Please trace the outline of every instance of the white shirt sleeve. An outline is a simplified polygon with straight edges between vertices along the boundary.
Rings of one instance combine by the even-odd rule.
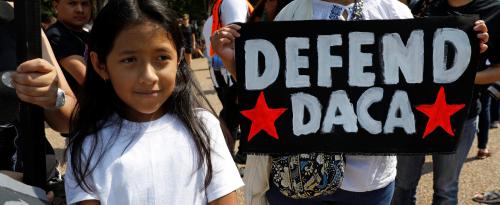
[[[78,202],[88,200],[98,200],[96,196],[92,193],[89,193],[82,189],[77,183],[74,175],[73,174],[71,163],[71,157],[69,151],[67,154],[67,163],[66,172],[64,178],[66,196],[66,200],[67,204],[75,204]]]
[[[220,8],[221,13],[220,18],[221,21],[223,25],[227,25],[227,24],[239,22],[242,23],[246,22],[248,12],[248,8],[246,0],[224,0]]]
[[[411,11],[407,5],[403,3],[398,0],[390,0],[386,2],[387,6],[389,9],[388,13],[390,13],[392,19],[412,19],[413,17],[413,13],[412,15]]]
[[[210,136],[212,169],[213,171],[211,182],[207,188],[206,191],[208,202],[211,202],[228,194],[243,186],[244,185],[239,173],[230,153],[224,138],[218,119],[209,112],[202,112],[201,116],[204,120],[207,129]]]

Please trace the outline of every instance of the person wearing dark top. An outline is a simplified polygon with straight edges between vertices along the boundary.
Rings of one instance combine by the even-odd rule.
[[[183,38],[184,52],[184,57],[188,65],[191,65],[192,55],[193,50],[196,48],[196,44],[195,46],[196,41],[195,36],[195,32],[193,27],[189,22],[189,15],[184,13],[181,26],[181,30]]]
[[[28,102],[43,108],[45,120],[50,126],[54,130],[65,133],[69,131],[69,119],[76,103],[76,98],[67,83],[63,75],[58,71],[59,67],[53,65],[58,63],[52,53],[49,42],[42,31],[41,39],[42,55],[45,60],[35,59],[18,65],[16,54],[16,23],[14,19],[14,10],[12,2],[0,1],[0,77],[1,75],[0,87],[0,170],[5,170],[23,172],[22,161],[22,157],[17,153],[21,153],[15,141],[18,136],[19,118],[19,105],[20,101]],[[47,155],[54,155],[54,152],[47,141],[45,141]],[[48,164],[51,159],[47,158]],[[50,173],[46,174],[50,177]]]
[[[474,137],[477,132],[478,115],[480,110],[479,98],[482,91],[486,85],[500,79],[500,0],[435,0],[431,2],[428,0],[421,0],[412,8],[412,12],[418,17],[435,16],[477,15],[484,20],[487,26],[489,36],[488,49],[480,55],[480,63],[476,76],[472,103],[469,111],[468,118],[464,123],[461,137],[457,146],[456,154],[433,154],[434,192],[432,205],[439,205],[444,204],[451,205],[458,204],[458,182],[461,169],[473,142]],[[416,199],[415,195],[418,183],[421,173],[421,169],[424,162],[424,156],[398,156],[396,186],[392,204],[397,205],[416,204]],[[492,63],[489,65],[485,64],[487,59]]]
[[[83,83],[86,69],[84,57],[88,32],[83,29],[85,25],[89,23],[91,15],[91,4],[90,0],[54,0],[54,7],[57,12],[57,22],[52,25],[47,31],[47,36],[53,49],[54,53],[59,64],[63,69],[63,73],[72,89],[76,94],[80,85]]]
[[[13,170],[13,157],[16,150],[14,146],[14,140],[17,135],[16,126],[18,121],[17,116],[19,112],[19,101],[14,90],[8,88],[0,82],[0,114],[0,139],[0,170]],[[0,1],[0,60],[0,74],[6,71],[10,71],[15,70],[17,66],[16,61],[16,26],[14,20],[13,8],[6,2]]]

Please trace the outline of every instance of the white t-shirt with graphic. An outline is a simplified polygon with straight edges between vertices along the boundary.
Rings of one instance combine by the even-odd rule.
[[[396,179],[396,169],[397,161],[395,156],[372,156],[346,155],[346,164],[344,172],[344,178],[341,189],[354,192],[362,192],[371,191],[385,187]],[[407,6],[397,0],[365,0],[362,12],[365,20],[384,19],[402,19],[413,18],[411,12]],[[339,4],[317,0],[313,0],[313,9],[312,18],[315,20],[329,20],[327,19],[340,20],[351,19],[354,3],[346,6]]]
[[[79,201],[97,199],[102,205],[109,204],[131,205],[144,204],[173,205],[182,204],[205,205],[209,202],[224,196],[244,185],[225,142],[218,119],[207,111],[198,111],[198,115],[205,124],[210,138],[211,160],[213,169],[211,182],[205,191],[204,185],[206,166],[198,167],[198,153],[195,143],[182,122],[174,116],[167,114],[154,121],[141,123],[125,121],[119,133],[115,124],[106,127],[99,131],[99,145],[96,149],[97,154],[105,150],[104,154],[100,160],[96,154],[91,160],[92,164],[99,163],[87,181],[93,186],[94,190],[88,193],[81,189],[76,183],[69,160],[65,180],[66,195],[68,204],[73,204]],[[88,137],[83,146],[84,153],[89,153],[91,138]],[[105,144],[113,144],[106,148]],[[111,119],[117,119],[116,115]]]

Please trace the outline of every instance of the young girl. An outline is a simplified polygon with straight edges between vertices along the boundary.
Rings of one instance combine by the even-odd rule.
[[[173,13],[156,0],[115,0],[108,3],[97,16],[90,34],[87,76],[82,90],[78,98],[78,104],[72,123],[72,135],[68,147],[68,166],[65,185],[68,204],[220,204],[236,204],[235,190],[243,185],[242,181],[224,140],[217,118],[210,113],[200,108],[202,104],[196,99],[202,93],[196,86],[190,71],[182,57],[182,38]]]

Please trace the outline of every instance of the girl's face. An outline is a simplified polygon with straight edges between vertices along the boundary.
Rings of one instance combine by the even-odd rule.
[[[128,120],[135,121],[148,121],[156,119],[162,116],[166,111],[163,105],[172,93],[175,87],[176,73],[178,68],[177,53],[173,41],[170,40],[169,35],[166,30],[159,25],[151,22],[146,22],[127,27],[121,31],[115,40],[114,46],[109,54],[105,64],[99,64],[96,53],[91,53],[92,62],[97,73],[105,80],[110,80],[117,95],[129,108],[125,116]]]

